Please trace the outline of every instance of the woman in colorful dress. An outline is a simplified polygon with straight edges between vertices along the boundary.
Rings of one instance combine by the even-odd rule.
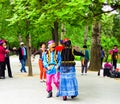
[[[48,43],[48,47],[47,54],[46,52],[43,56],[43,62],[44,66],[46,69],[46,88],[47,86],[46,90],[48,93],[48,94],[47,98],[51,98],[53,95],[53,94],[52,90],[53,92],[52,88],[53,90],[52,84],[53,82],[56,87],[58,91],[59,87],[59,76],[58,71],[60,66],[61,60],[60,52],[58,51],[57,53],[55,49],[56,45],[54,41],[52,40],[51,39]],[[57,92],[56,97],[58,97],[58,93]]]
[[[76,50],[72,48],[71,43],[71,41],[67,38],[66,37],[63,41],[64,48],[61,53],[61,60],[62,58],[60,69],[60,75],[59,90],[59,96],[62,96],[63,98],[63,100],[67,100],[67,96],[71,96],[71,98],[73,98],[77,96],[78,94],[78,83],[76,77],[75,61],[73,60],[75,59],[74,55],[83,56],[84,56],[81,52],[77,52]]]

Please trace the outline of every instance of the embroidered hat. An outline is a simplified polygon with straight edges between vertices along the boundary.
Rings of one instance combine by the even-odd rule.
[[[64,43],[70,40],[69,38],[64,38],[62,42],[63,43]]]
[[[48,45],[53,44],[51,43],[55,43],[54,40],[50,40],[48,43]]]

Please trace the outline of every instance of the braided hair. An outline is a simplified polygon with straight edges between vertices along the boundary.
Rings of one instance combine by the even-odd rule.
[[[63,44],[65,48],[63,49],[61,53],[62,59],[62,61],[74,61],[74,57],[73,53],[72,49],[73,50],[71,46],[71,41],[69,39],[67,42],[66,40]]]

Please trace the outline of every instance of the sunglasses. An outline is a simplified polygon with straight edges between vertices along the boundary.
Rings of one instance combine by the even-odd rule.
[[[52,48],[56,48],[54,47],[56,46],[52,47]]]

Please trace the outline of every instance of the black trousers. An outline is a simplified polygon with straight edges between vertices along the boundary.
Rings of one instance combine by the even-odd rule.
[[[103,76],[111,77],[110,76],[110,69],[108,68],[104,68]]]
[[[5,62],[0,62],[0,77],[5,77]]]
[[[84,70],[86,74],[87,72],[88,64],[88,60],[84,60],[84,66],[82,63],[82,68],[81,73],[84,73]]]
[[[12,77],[11,66],[10,65],[10,61],[9,57],[6,57],[5,60],[5,69],[7,65],[8,72],[8,76],[11,77]]]
[[[117,60],[113,60],[113,66],[115,70],[117,67]]]

